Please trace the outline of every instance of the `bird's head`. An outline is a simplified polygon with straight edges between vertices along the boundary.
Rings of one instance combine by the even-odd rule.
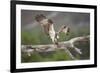
[[[46,16],[42,15],[44,14],[40,14],[35,16],[35,20],[38,22],[40,22],[44,19],[46,19]]]

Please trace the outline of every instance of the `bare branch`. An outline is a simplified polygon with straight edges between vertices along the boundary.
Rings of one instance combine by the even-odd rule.
[[[41,45],[22,45],[21,48],[22,52],[24,52],[28,54],[28,56],[31,56],[31,54],[37,51],[38,52],[50,52],[58,50],[56,49],[65,50],[65,52],[69,54],[69,55],[72,59],[76,59],[75,58],[71,53],[69,50],[69,48],[73,48],[73,51],[74,49],[77,53],[82,54],[81,50],[78,48],[74,46],[74,43],[78,42],[82,42],[90,40],[89,39],[89,34],[88,36],[84,36],[72,38],[71,40],[62,42],[59,42],[59,46],[61,47],[57,47],[57,46],[53,44]]]

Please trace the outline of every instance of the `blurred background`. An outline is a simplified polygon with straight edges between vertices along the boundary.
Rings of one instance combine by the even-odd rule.
[[[33,45],[46,44],[50,44],[52,43],[50,39],[50,38],[47,37],[43,31],[42,27],[35,21],[35,16],[38,14],[44,14],[47,18],[51,19],[54,23],[54,27],[56,31],[58,31],[62,25],[66,25],[70,27],[70,32],[68,36],[64,36],[66,35],[62,33],[61,32],[59,41],[66,41],[71,39],[72,38],[81,36],[90,35],[90,15],[89,13],[85,13],[69,12],[61,12],[49,11],[45,11],[29,10],[21,10],[21,44],[24,45]],[[22,62],[33,62],[50,61],[56,61],[73,60],[63,51],[56,50],[58,51],[50,53],[43,54],[39,53],[35,53],[30,57],[23,53],[22,54]],[[76,44],[77,47],[81,48],[81,49],[83,53],[82,55],[76,54],[73,52],[72,52],[77,58],[78,59],[80,60],[89,59],[90,53],[90,43],[88,40],[88,42],[80,44],[81,43]]]

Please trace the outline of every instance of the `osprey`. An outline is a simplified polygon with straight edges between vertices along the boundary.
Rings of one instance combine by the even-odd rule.
[[[43,27],[45,34],[47,34],[51,39],[54,44],[58,45],[59,33],[64,32],[62,33],[68,34],[69,30],[69,27],[68,27],[64,25],[63,25],[57,33],[54,29],[54,24],[52,20],[47,18],[47,17],[42,14],[38,14],[40,15],[36,15],[35,19],[38,23],[39,21],[39,24]]]

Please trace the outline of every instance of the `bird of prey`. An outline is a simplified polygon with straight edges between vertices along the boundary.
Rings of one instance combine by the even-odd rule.
[[[41,14],[37,15],[36,15],[35,19],[38,23],[39,21],[39,23],[43,28],[44,31],[46,35],[48,35],[54,44],[58,45],[59,33],[64,32],[62,33],[68,34],[69,30],[69,27],[68,27],[64,25],[62,26],[58,32],[56,32],[54,28],[54,24],[52,20],[47,18],[45,15]]]

